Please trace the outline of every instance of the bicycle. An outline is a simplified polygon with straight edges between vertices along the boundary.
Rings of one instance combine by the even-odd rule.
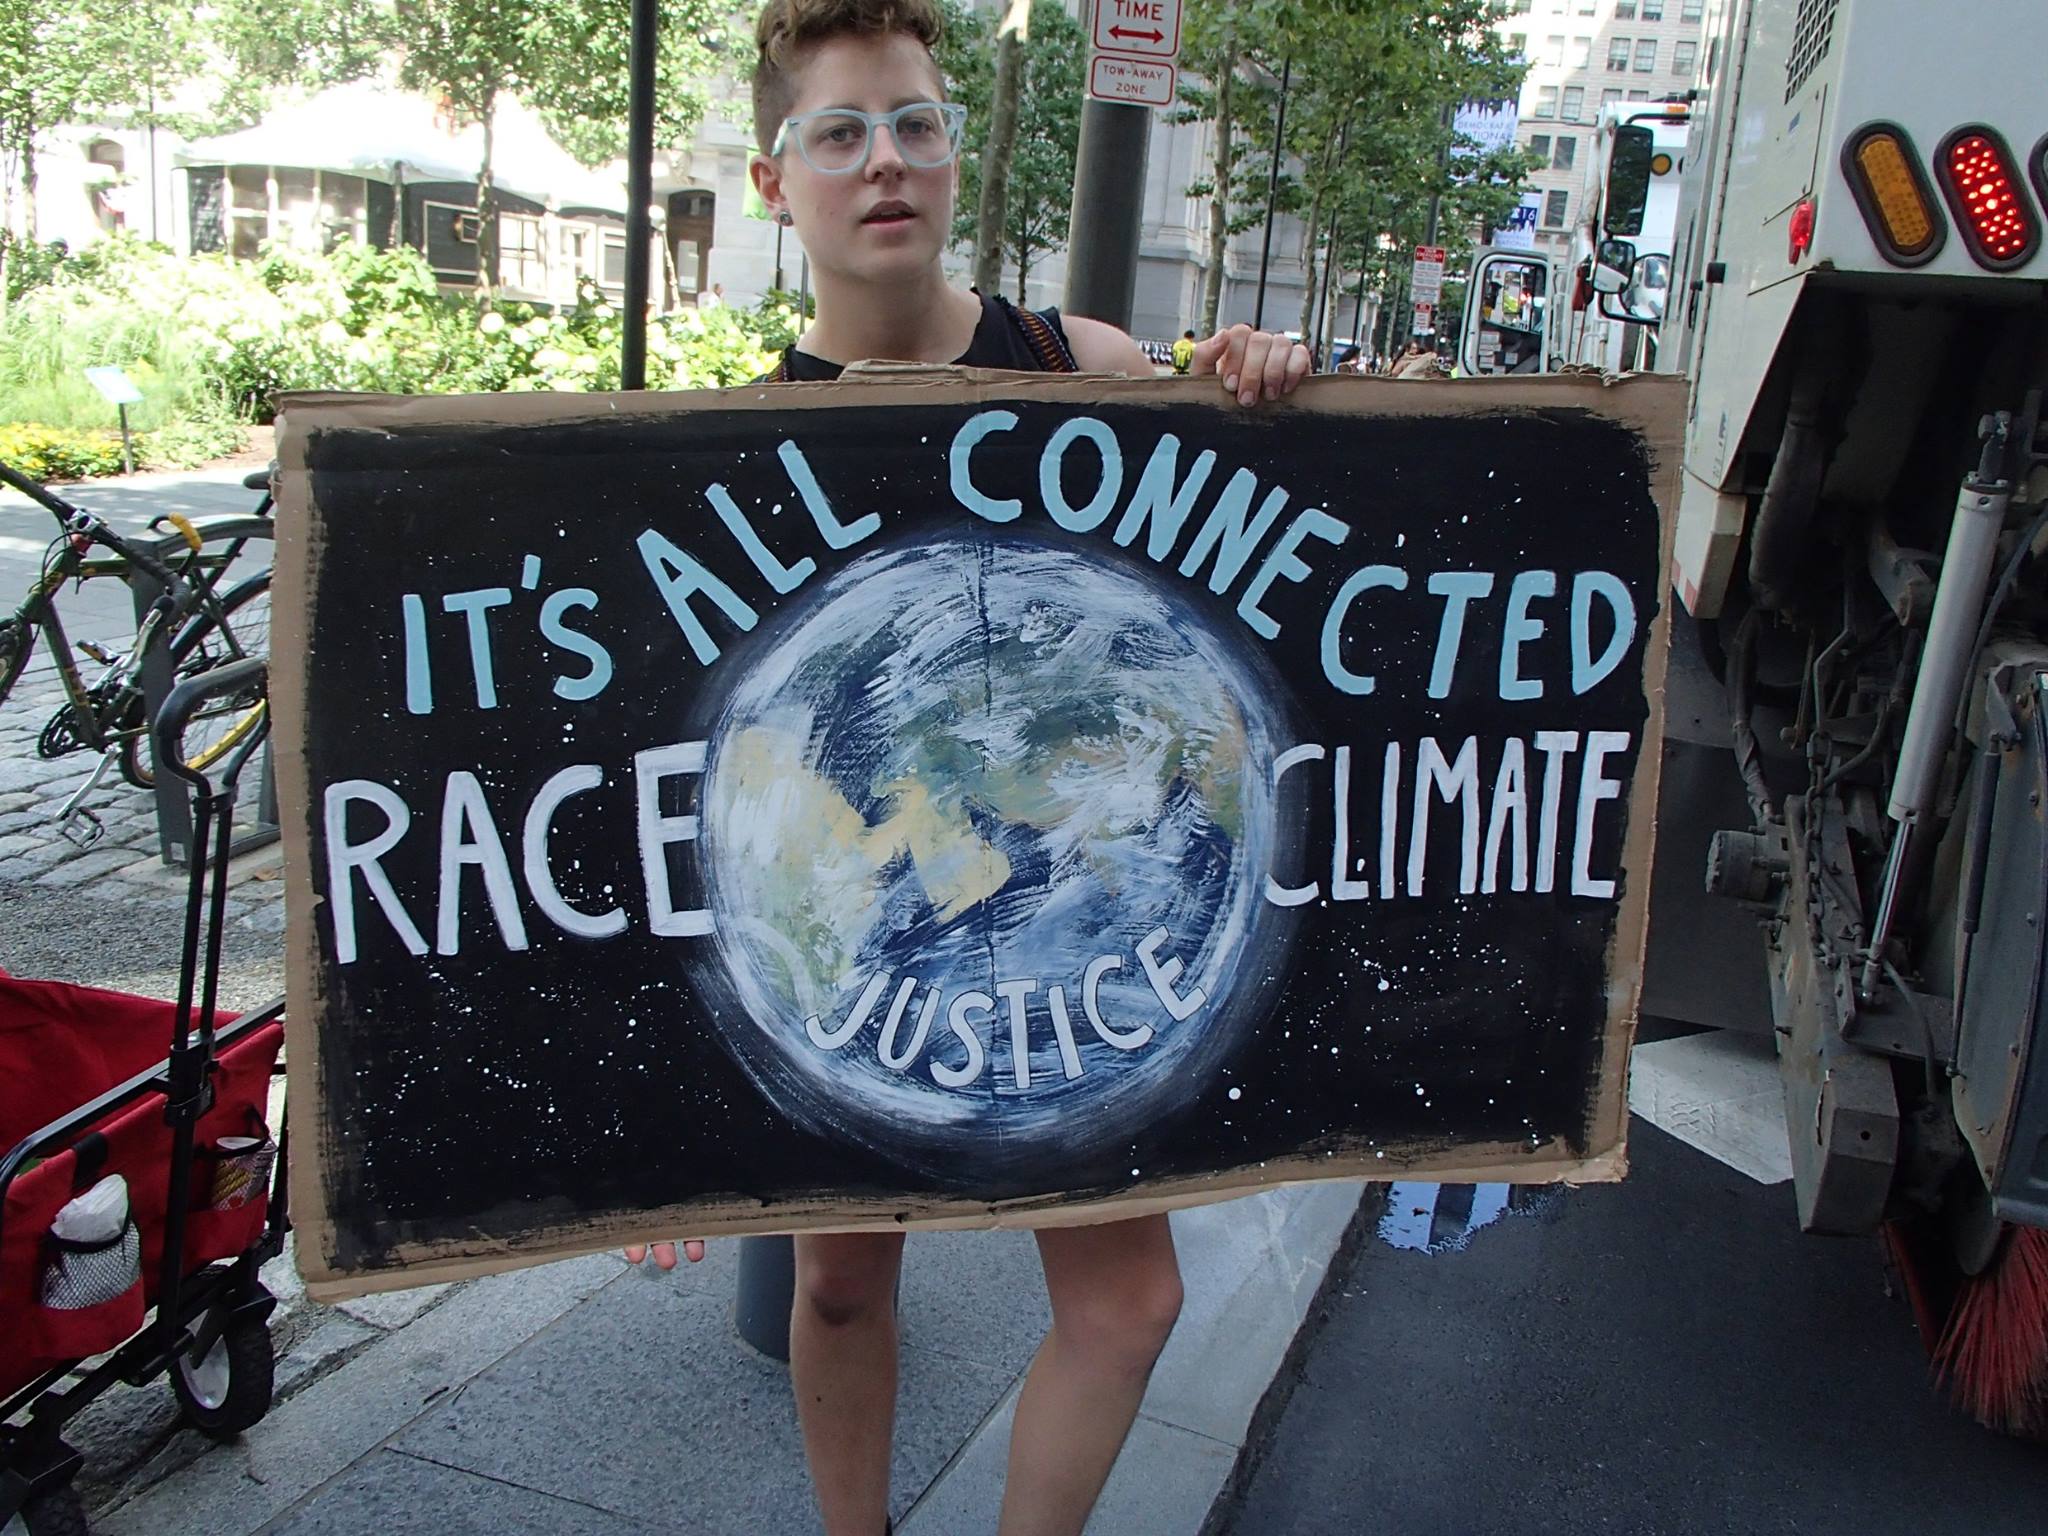
[[[143,790],[155,787],[145,696],[145,668],[161,654],[169,664],[164,689],[224,663],[268,654],[270,569],[266,568],[221,589],[220,584],[250,541],[274,539],[267,471],[248,476],[243,484],[266,493],[254,515],[195,522],[174,513],[151,520],[151,531],[173,530],[154,545],[119,533],[97,515],[69,503],[1,462],[0,480],[50,511],[62,528],[46,556],[42,573],[14,614],[0,620],[0,704],[5,702],[25,672],[39,635],[46,631],[65,698],[37,740],[38,755],[49,760],[85,750],[99,753],[99,764],[56,813],[60,832],[88,847],[105,831],[97,816],[81,804],[115,765],[128,783]],[[68,582],[112,578],[133,584],[139,575],[158,589],[127,650],[116,654],[87,641],[75,648],[104,669],[90,685],[83,678],[54,603]],[[260,689],[213,699],[187,722],[181,740],[181,760],[203,771],[227,756],[258,727],[268,707]]]

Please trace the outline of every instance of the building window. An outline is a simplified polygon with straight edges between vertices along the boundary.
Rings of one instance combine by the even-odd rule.
[[[499,263],[500,280],[508,288],[543,297],[547,294],[547,267],[541,220],[535,216],[500,212],[498,223],[500,244]]]
[[[1528,142],[1528,149],[1530,153],[1540,159],[1547,161],[1550,155],[1552,140],[1549,134],[1536,134],[1531,136]]]
[[[1633,21],[1636,16],[1636,0],[1616,0],[1614,11],[1614,18],[1618,21]]]
[[[1601,105],[1603,109],[1622,101],[1622,92],[1619,88],[1602,89],[1601,96]]]
[[[559,258],[572,286],[585,277],[596,278],[594,232],[590,225],[564,222],[558,226]]]
[[[1696,41],[1690,40],[1675,41],[1672,62],[1672,67],[1680,76],[1687,79],[1691,77],[1697,60],[1698,46]]]
[[[1642,19],[1647,22],[1660,22],[1664,16],[1665,0],[1641,0],[1641,9]]]
[[[1632,44],[1629,38],[1617,37],[1610,39],[1606,63],[1606,72],[1626,72],[1628,68]]]
[[[1581,69],[1589,67],[1591,60],[1592,40],[1591,36],[1580,36],[1573,39],[1572,48],[1572,57],[1573,67]]]
[[[1654,39],[1639,39],[1636,43],[1634,62],[1634,71],[1641,73],[1651,73],[1655,71],[1659,43]]]
[[[1569,170],[1574,167],[1577,136],[1569,135],[1559,135],[1555,141],[1551,164],[1554,169]]]
[[[1564,88],[1562,97],[1561,114],[1562,118],[1575,122],[1583,119],[1585,91],[1580,85]]]
[[[623,234],[608,229],[601,232],[601,267],[599,278],[601,285],[608,288],[623,288],[625,281],[626,253],[626,242]]]
[[[1551,35],[1546,38],[1544,56],[1542,62],[1548,66],[1557,67],[1562,66],[1564,53],[1565,39],[1562,35]]]
[[[1513,0],[1511,8],[1511,14],[1524,15],[1531,13],[1533,0]]]
[[[1557,116],[1559,93],[1559,86],[1549,85],[1539,88],[1534,116],[1540,119],[1551,119]]]
[[[1527,35],[1523,33],[1513,33],[1508,35],[1507,41],[1509,54],[1515,58],[1527,58]]]
[[[1703,18],[1703,8],[1704,0],[1681,0],[1680,18],[1682,22],[1698,24]]]
[[[1569,194],[1566,190],[1553,190],[1546,194],[1544,214],[1544,225],[1549,228],[1558,229],[1565,228]]]
[[[1650,94],[1645,90],[1628,90],[1627,95],[1628,102],[1647,102]]]

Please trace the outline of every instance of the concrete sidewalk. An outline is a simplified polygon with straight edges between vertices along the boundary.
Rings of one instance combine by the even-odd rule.
[[[280,1360],[280,1403],[236,1445],[216,1446],[174,1425],[163,1386],[97,1406],[83,1427],[91,1455],[120,1459],[120,1438],[160,1441],[154,1455],[116,1479],[94,1468],[95,1530],[106,1536],[234,1536],[238,1533],[587,1532],[793,1533],[818,1530],[784,1368],[747,1350],[731,1326],[737,1243],[715,1242],[705,1262],[667,1275],[602,1254],[451,1286],[381,1295],[330,1309],[299,1301],[285,1309],[277,1333],[295,1341]],[[1289,1188],[1173,1216],[1188,1302],[1089,1531],[1127,1536],[1197,1536],[1233,1469],[1259,1403],[1319,1290],[1331,1257],[1361,1202],[1356,1183]],[[903,1342],[892,1507],[903,1536],[968,1536],[994,1530],[1016,1388],[1049,1319],[1034,1244],[1027,1233],[912,1234],[901,1293]]]

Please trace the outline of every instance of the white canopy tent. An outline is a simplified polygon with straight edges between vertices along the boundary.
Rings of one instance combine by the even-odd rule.
[[[427,181],[475,182],[483,159],[483,130],[475,123],[451,132],[428,98],[365,81],[330,88],[303,102],[282,107],[253,128],[192,143],[177,156],[186,167],[242,164],[284,166],[354,175],[397,185]],[[499,189],[554,208],[589,208],[623,216],[627,204],[622,180],[582,166],[550,137],[538,116],[514,98],[502,98],[494,117],[493,184]]]

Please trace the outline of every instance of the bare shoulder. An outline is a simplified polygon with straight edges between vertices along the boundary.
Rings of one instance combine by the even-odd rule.
[[[1101,321],[1079,316],[1063,316],[1062,320],[1070,348],[1081,372],[1115,373],[1142,378],[1153,377],[1153,365],[1133,339],[1119,328]]]

